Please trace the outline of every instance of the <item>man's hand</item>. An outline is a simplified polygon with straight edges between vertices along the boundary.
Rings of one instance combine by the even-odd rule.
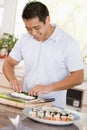
[[[22,90],[22,88],[21,81],[17,80],[11,80],[10,83],[10,85],[9,85],[11,89],[15,90],[13,91],[21,92]]]
[[[30,96],[31,95],[36,96],[40,94],[46,94],[52,91],[52,86],[50,85],[36,85],[34,88],[29,91]]]

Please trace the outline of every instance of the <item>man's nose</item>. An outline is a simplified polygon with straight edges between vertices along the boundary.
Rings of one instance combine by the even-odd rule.
[[[34,29],[32,29],[31,34],[33,36],[37,35],[36,34],[36,30]]]

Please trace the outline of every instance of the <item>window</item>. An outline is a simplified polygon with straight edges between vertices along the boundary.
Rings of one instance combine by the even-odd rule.
[[[22,12],[23,9],[25,5],[28,1],[29,0],[22,0],[24,1],[18,0],[17,3],[16,17],[15,22],[14,34],[18,37],[19,37],[23,34],[26,33],[26,30],[21,16]]]
[[[5,32],[9,33],[13,33],[14,32],[14,28],[15,16],[17,0],[0,0],[0,35],[1,35]]]
[[[4,0],[0,0],[0,31],[1,29],[2,24],[3,14],[4,2]]]

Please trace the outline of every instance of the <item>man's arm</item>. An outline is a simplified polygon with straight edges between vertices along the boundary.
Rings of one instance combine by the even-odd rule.
[[[55,92],[57,89],[59,91],[60,90],[69,89],[77,85],[79,85],[83,82],[84,78],[84,71],[83,70],[80,70],[72,72],[70,76],[67,77],[63,80],[57,83],[55,83],[53,84]]]
[[[46,86],[42,85],[36,85],[32,90],[31,88],[30,94],[33,95],[37,95],[43,93],[48,93],[54,91],[58,91],[72,88],[73,87],[82,83],[84,78],[84,71],[82,70],[77,70],[79,71],[75,71],[70,74],[72,75],[70,75],[63,80],[52,84]]]
[[[19,91],[17,92],[21,91],[22,87],[21,86],[21,82],[17,80],[17,79],[14,73],[14,66],[18,64],[19,62],[15,60],[9,56],[8,56],[5,61],[3,65],[3,69],[2,67],[3,71],[3,72],[7,79],[10,83],[10,87],[16,91]]]

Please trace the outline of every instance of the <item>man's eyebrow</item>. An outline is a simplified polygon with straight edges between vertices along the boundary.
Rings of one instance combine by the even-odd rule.
[[[38,25],[33,27],[31,28],[38,28],[40,26]],[[31,29],[30,27],[25,26],[26,28]]]
[[[32,28],[39,28],[39,25],[35,26]]]

